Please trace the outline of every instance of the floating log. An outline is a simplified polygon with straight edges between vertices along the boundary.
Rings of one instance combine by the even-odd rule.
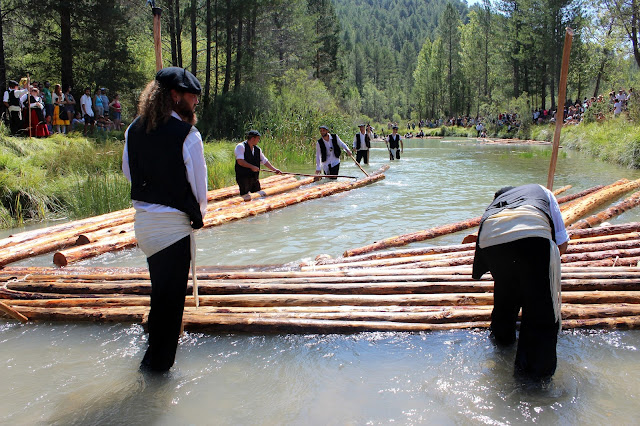
[[[587,214],[602,205],[611,201],[625,193],[631,191],[640,187],[640,179],[620,185],[615,186],[611,188],[604,188],[586,197],[568,209],[562,212],[562,216],[566,227],[574,223]]]
[[[343,253],[343,257],[348,257],[365,254],[373,251],[387,249],[393,247],[397,247],[409,244],[415,242],[434,238],[468,229],[479,225],[481,217],[478,217],[468,220],[432,228],[430,229],[385,239],[363,247],[348,250]]]
[[[565,186],[560,188],[553,191],[554,196],[556,196],[562,193],[567,191],[567,190],[572,188],[572,185],[567,185]]]
[[[629,197],[617,204],[599,213],[580,220],[571,225],[568,229],[579,229],[592,228],[600,224],[613,217],[615,217],[630,209],[640,205],[640,190]]]
[[[383,167],[376,173],[367,178],[352,182],[338,182],[319,185],[310,189],[301,189],[272,196],[267,199],[256,199],[250,204],[244,204],[234,207],[227,207],[206,216],[203,221],[205,228],[219,225],[250,216],[259,214],[301,202],[353,189],[373,183],[384,178],[382,171],[387,169]],[[54,263],[59,266],[65,266],[71,263],[108,252],[136,246],[135,233],[124,233],[108,239],[103,239],[91,244],[58,252],[54,256]],[[311,183],[313,177],[282,186],[278,186],[271,189],[267,189],[263,192],[277,193],[300,186],[301,182]]]
[[[606,187],[603,185],[598,185],[579,192],[574,194],[568,195],[562,197],[556,198],[557,202],[561,204],[567,203],[576,199],[581,198],[585,196],[595,192]]]

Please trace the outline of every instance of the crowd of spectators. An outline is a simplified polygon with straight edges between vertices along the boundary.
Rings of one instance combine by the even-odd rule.
[[[97,88],[92,97],[90,88],[85,88],[84,93],[77,101],[72,92],[72,87],[68,86],[63,89],[60,84],[55,84],[52,89],[50,82],[28,82],[27,77],[18,81],[10,80],[3,95],[2,116],[4,124],[10,128],[11,134],[18,136],[25,136],[46,137],[54,133],[64,134],[82,129],[84,135],[93,134],[96,128],[100,131],[119,130],[123,127],[121,116],[122,107],[117,92],[110,101],[107,88]]]

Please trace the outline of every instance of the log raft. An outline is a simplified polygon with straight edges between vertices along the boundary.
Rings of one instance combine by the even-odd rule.
[[[396,245],[337,259],[320,258],[316,261],[297,265],[210,266],[197,268],[201,305],[196,309],[190,284],[185,301],[184,328],[191,331],[269,333],[349,333],[365,331],[429,331],[488,327],[493,303],[493,281],[489,273],[478,280],[471,280],[471,265],[476,245],[469,243],[406,249],[393,249]],[[7,311],[35,321],[81,321],[145,323],[149,308],[150,281],[146,268],[34,267],[5,267],[0,270],[0,298]],[[640,222],[594,228],[570,230],[569,250],[562,257],[562,305],[563,328],[640,328]],[[239,213],[243,208],[250,215],[285,206],[292,200],[274,188],[274,195],[248,203],[237,201],[231,196],[211,202],[209,211]],[[337,182],[311,187],[308,191],[293,189],[295,201],[353,188],[363,183]],[[593,204],[583,198],[596,196],[600,191],[615,188],[619,196],[637,184],[621,181],[577,198],[569,209],[593,210]],[[449,225],[410,236],[403,242],[411,242],[474,226],[477,218],[461,223]],[[109,231],[97,230],[86,238],[101,240],[127,235],[127,223]],[[274,186],[287,186],[295,183],[281,178]],[[371,181],[381,178],[371,175]],[[10,320],[6,312],[0,315]]]

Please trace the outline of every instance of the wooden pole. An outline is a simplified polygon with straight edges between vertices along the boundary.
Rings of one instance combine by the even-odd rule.
[[[8,315],[24,323],[28,322],[28,318],[9,306],[8,306],[2,302],[0,302],[0,311],[4,312]]]
[[[566,29],[564,45],[558,96],[558,102],[556,116],[556,124],[554,136],[552,153],[549,170],[547,185],[548,190],[552,190],[554,177],[556,166],[560,139],[560,135],[563,124],[564,114],[564,107],[566,95],[566,88],[571,46],[573,36],[573,32],[571,28],[567,27]]]
[[[286,175],[300,176],[307,177],[316,177],[320,176],[324,178],[336,178],[341,177],[345,178],[358,179],[358,178],[353,176],[339,175],[326,175],[306,174],[298,173],[286,172],[282,171],[281,174]],[[268,169],[260,169],[261,172],[277,173],[273,171]]]
[[[162,9],[157,7],[152,7],[153,21],[153,28],[154,46],[156,62],[156,72],[163,68],[162,52],[161,39],[161,21],[160,21]]]
[[[349,155],[352,159],[354,162],[363,173],[368,177],[369,177],[369,174],[363,169],[355,158],[350,152]]]

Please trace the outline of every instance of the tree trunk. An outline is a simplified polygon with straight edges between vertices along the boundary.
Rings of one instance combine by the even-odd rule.
[[[241,12],[239,12],[237,34],[236,61],[235,73],[234,86],[234,91],[239,91],[241,83],[242,71],[243,64],[242,63],[244,46],[243,48],[243,36],[244,14]]]
[[[176,30],[175,25],[176,21],[174,9],[175,9],[174,0],[167,0],[167,6],[169,10],[169,28],[171,51],[171,63],[173,67],[178,65],[177,53],[176,36]]]
[[[175,0],[175,14],[176,36],[176,40],[177,62],[177,66],[182,68],[183,66],[182,50],[181,37],[182,29],[180,13],[180,5],[179,0]]]
[[[212,20],[211,7],[211,0],[206,0],[206,54],[205,77],[204,107],[204,109],[207,109],[210,103],[210,95],[211,73],[211,55],[212,51],[211,47],[212,39],[212,25],[211,18]]]
[[[60,47],[61,69],[61,84],[64,91],[66,87],[73,86],[74,82],[73,73],[73,49],[71,33],[71,14],[69,2],[65,0],[60,0],[59,4],[60,12]]]
[[[4,44],[4,34],[3,30],[4,24],[4,16],[2,10],[2,6],[0,3],[0,92],[3,93],[7,90],[6,81],[7,83],[6,68],[6,62]],[[1,106],[2,111],[6,111],[4,105]]]
[[[191,21],[191,72],[197,77],[197,56],[198,52],[197,39],[196,14],[197,10],[197,0],[191,0],[190,23]]]
[[[224,94],[228,92],[230,88],[231,73],[232,55],[232,17],[231,0],[226,0],[226,6],[227,6],[225,23],[226,25],[226,38],[225,42],[226,48],[225,74],[222,93]]]

